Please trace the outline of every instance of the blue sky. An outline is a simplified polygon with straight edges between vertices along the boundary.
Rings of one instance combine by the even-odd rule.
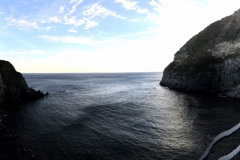
[[[213,22],[226,16],[231,14],[236,10],[240,8],[240,2],[236,0],[221,1],[217,0],[137,0],[49,0],[1,0],[0,5],[0,58],[12,62],[16,69],[21,72],[39,73],[54,72],[138,72],[161,71],[172,61],[175,53],[187,40]]]

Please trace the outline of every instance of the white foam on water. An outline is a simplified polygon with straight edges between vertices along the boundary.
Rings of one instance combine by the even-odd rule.
[[[214,144],[221,139],[227,136],[228,136],[240,128],[240,123],[237,124],[237,125],[228,130],[223,132],[216,136],[205,151],[203,155],[201,156],[199,160],[201,160],[205,159],[208,155]],[[223,159],[226,160],[228,159]]]

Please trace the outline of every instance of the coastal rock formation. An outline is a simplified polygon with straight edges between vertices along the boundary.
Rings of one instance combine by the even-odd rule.
[[[0,108],[4,107],[13,106],[25,101],[26,101],[39,98],[41,97],[45,97],[43,93],[39,91],[35,91],[34,89],[29,88],[26,82],[21,73],[17,72],[11,63],[8,62],[3,60],[0,60]]]
[[[176,53],[174,57],[174,61],[169,64],[164,70],[163,77],[160,83],[163,86],[170,87],[168,88],[177,90],[186,91],[206,91],[220,93],[224,96],[235,98],[240,98],[240,9],[232,15],[224,18],[211,24],[202,31],[193,37],[182,47]]]

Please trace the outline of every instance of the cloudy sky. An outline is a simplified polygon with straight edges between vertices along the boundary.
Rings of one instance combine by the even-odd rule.
[[[67,72],[135,72],[162,71],[171,62],[176,51],[190,38],[199,32],[211,23],[233,13],[240,8],[240,0],[166,0],[1,0],[0,5],[0,59],[8,60],[12,63],[18,71],[26,73]]]

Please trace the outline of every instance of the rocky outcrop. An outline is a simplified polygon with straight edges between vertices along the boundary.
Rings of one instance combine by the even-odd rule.
[[[202,31],[193,37],[176,53],[174,57],[174,61],[169,64],[164,70],[163,77],[160,83],[163,86],[169,87],[171,89],[186,91],[206,91],[220,93],[224,96],[235,98],[240,98],[240,29],[240,9],[232,15],[215,22],[210,25]]]
[[[44,95],[43,93],[39,91],[35,91],[34,89],[29,88],[26,82],[21,73],[17,72],[11,63],[8,62],[3,60],[0,60],[0,108],[4,107],[13,106],[25,101],[31,100],[39,98],[44,97]]]

